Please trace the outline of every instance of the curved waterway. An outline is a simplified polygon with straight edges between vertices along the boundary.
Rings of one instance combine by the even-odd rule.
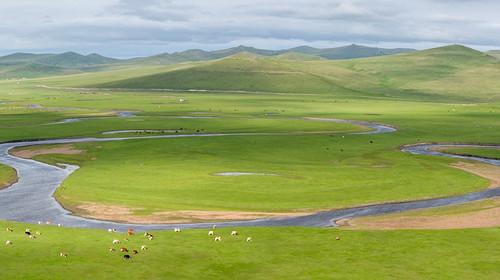
[[[32,160],[15,157],[8,154],[9,150],[15,147],[34,145],[107,141],[123,141],[132,139],[193,137],[219,137],[239,135],[277,135],[270,133],[235,133],[231,134],[207,134],[146,136],[142,137],[62,139],[52,140],[32,141],[0,144],[0,163],[13,167],[17,170],[19,179],[17,183],[4,190],[0,191],[0,219],[28,223],[33,223],[50,221],[54,224],[70,227],[91,228],[114,228],[122,232],[132,227],[138,231],[164,230],[178,227],[183,228],[210,228],[213,223],[179,224],[127,224],[96,220],[75,216],[61,206],[52,196],[57,187],[72,173],[79,167],[67,164],[65,169]],[[402,211],[455,204],[500,196],[500,189],[490,189],[454,197],[402,203],[395,203],[322,212],[315,214],[296,217],[282,218],[272,218],[244,221],[217,223],[218,227],[256,227],[295,226],[320,227],[336,226],[335,221],[340,219],[397,212]],[[312,119],[310,120],[349,123],[373,127],[375,130],[365,133],[383,133],[395,131],[393,127],[385,125],[353,121]],[[421,152],[418,148],[410,151],[427,154],[435,154],[436,152],[425,149]]]

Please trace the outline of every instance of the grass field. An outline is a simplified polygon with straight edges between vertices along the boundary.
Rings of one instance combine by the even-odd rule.
[[[231,229],[215,229],[216,234],[222,235],[223,242],[214,242],[213,236],[207,236],[207,230],[184,230],[179,233],[171,231],[154,232],[154,239],[150,241],[140,233],[129,237],[130,241],[124,241],[126,234],[115,234],[102,230],[60,228],[52,226],[29,225],[32,231],[42,231],[37,239],[30,239],[24,234],[25,224],[0,222],[3,227],[13,227],[13,232],[0,231],[0,240],[10,240],[13,245],[2,245],[2,269],[0,273],[1,278],[50,279],[106,279],[110,277],[124,279],[135,279],[139,277],[149,279],[214,279],[279,279],[283,278],[304,279],[399,279],[403,277],[407,279],[497,279],[500,275],[498,270],[499,250],[499,228],[447,230],[352,231],[337,229],[320,229],[285,227],[278,230],[270,228],[238,228],[239,236],[230,236]],[[128,247],[132,260],[123,260],[124,253],[118,252],[121,247]],[[122,240],[122,244],[112,245],[114,239]],[[245,242],[247,236],[252,236],[253,242]],[[59,257],[60,252],[67,253],[67,258]],[[149,248],[144,251],[139,250],[142,244]],[[117,251],[109,253],[108,247],[114,247]],[[137,255],[131,254],[133,249],[140,251]],[[341,240],[334,240],[337,235]]]
[[[207,63],[150,67],[68,76],[0,82],[0,141],[47,138],[142,136],[147,133],[101,134],[105,132],[127,130],[163,130],[162,135],[229,133],[280,133],[276,135],[244,135],[158,139],[137,139],[124,141],[75,144],[73,148],[86,150],[86,154],[57,154],[39,155],[34,158],[51,164],[61,162],[81,165],[54,194],[64,206],[81,214],[96,215],[79,206],[87,204],[130,208],[132,216],[146,219],[158,212],[186,210],[272,212],[276,213],[307,212],[365,204],[455,195],[486,188],[490,183],[485,178],[450,166],[456,159],[402,153],[397,149],[401,145],[420,142],[464,142],[497,143],[500,138],[500,97],[497,92],[498,60],[475,51],[458,46],[444,48],[385,57],[339,61],[314,61],[241,55]],[[302,228],[239,228],[240,236],[231,238],[229,229],[219,229],[225,241],[217,243],[202,230],[183,230],[179,235],[169,231],[155,232],[155,240],[146,244],[150,249],[125,262],[119,252],[107,252],[112,240],[126,236],[99,230],[63,228],[0,221],[0,226],[15,228],[14,233],[0,231],[0,241],[12,240],[13,245],[3,247],[1,278],[56,279],[69,278],[132,278],[163,279],[168,278],[299,279],[497,279],[500,275],[499,228],[439,230],[402,230],[384,231]],[[368,130],[360,126],[307,120],[303,118],[346,119],[390,124],[399,127],[397,132],[370,135],[348,134]],[[192,92],[153,91],[152,88],[242,90],[266,93]],[[474,149],[453,151],[499,158],[498,150]],[[450,215],[478,211],[486,206],[479,204],[445,211]],[[13,182],[15,173],[10,167],[0,166],[0,182]],[[215,176],[221,172],[269,173],[284,176]],[[22,231],[27,227],[43,233],[35,240],[28,239]],[[136,111],[135,116],[123,118],[113,117],[116,111]],[[135,235],[126,246],[139,246],[146,239]],[[65,119],[100,117],[71,123],[51,124]],[[82,88],[96,85],[134,90]],[[253,236],[253,243],[244,242],[245,236]],[[25,147],[29,150],[40,150],[48,147]],[[58,257],[61,250],[68,254],[67,258]]]

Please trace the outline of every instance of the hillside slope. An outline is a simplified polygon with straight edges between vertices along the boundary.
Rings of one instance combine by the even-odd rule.
[[[422,51],[377,57],[336,61],[328,60],[289,60],[284,57],[265,57],[254,55],[238,55],[201,64],[192,68],[100,84],[91,86],[119,88],[152,88],[218,90],[304,93],[357,94],[423,99],[442,99],[475,100],[480,99],[485,101],[498,100],[500,94],[496,90],[500,85],[500,62],[495,58],[484,53],[459,45],[452,45]]]

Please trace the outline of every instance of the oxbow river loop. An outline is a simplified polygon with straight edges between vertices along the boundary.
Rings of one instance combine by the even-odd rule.
[[[179,224],[125,224],[91,219],[75,216],[61,206],[52,196],[54,192],[68,176],[78,169],[78,166],[66,165],[65,169],[32,160],[15,157],[8,154],[9,150],[15,147],[34,145],[110,141],[125,141],[130,139],[147,138],[208,137],[221,137],[239,135],[277,135],[272,133],[232,133],[230,134],[195,134],[147,136],[141,137],[100,138],[63,139],[4,143],[0,144],[0,163],[13,167],[17,170],[19,181],[6,189],[0,192],[0,219],[26,223],[36,223],[40,221],[50,221],[54,224],[70,227],[91,228],[114,228],[120,231],[125,231],[132,226],[138,231],[166,230],[178,227],[183,228],[211,228],[213,223]],[[480,200],[500,196],[500,189],[488,189],[459,196],[410,202],[385,204],[322,212],[310,215],[285,218],[273,218],[244,221],[217,223],[218,227],[263,227],[286,226],[325,227],[336,226],[335,221],[340,219],[397,212],[408,210],[441,206]],[[314,119],[310,121],[327,121],[356,124],[370,127],[375,130],[362,133],[386,133],[395,131],[395,128],[387,125],[355,121]],[[449,155],[430,150],[428,146],[412,146],[402,150],[414,153],[444,156],[451,156]],[[488,160],[490,164],[500,165],[500,160]]]

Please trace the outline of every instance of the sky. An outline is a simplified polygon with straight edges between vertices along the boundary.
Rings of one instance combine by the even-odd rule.
[[[59,53],[70,51],[86,54],[94,53],[117,58],[143,57],[167,52],[171,53],[190,49],[219,50],[242,45],[265,49],[280,50],[306,45],[319,48],[328,48],[354,44],[385,48],[405,48],[424,49],[453,44],[462,44],[481,51],[500,49],[500,1],[495,0],[269,0],[69,0],[0,0],[0,56],[18,52],[41,53]]]

